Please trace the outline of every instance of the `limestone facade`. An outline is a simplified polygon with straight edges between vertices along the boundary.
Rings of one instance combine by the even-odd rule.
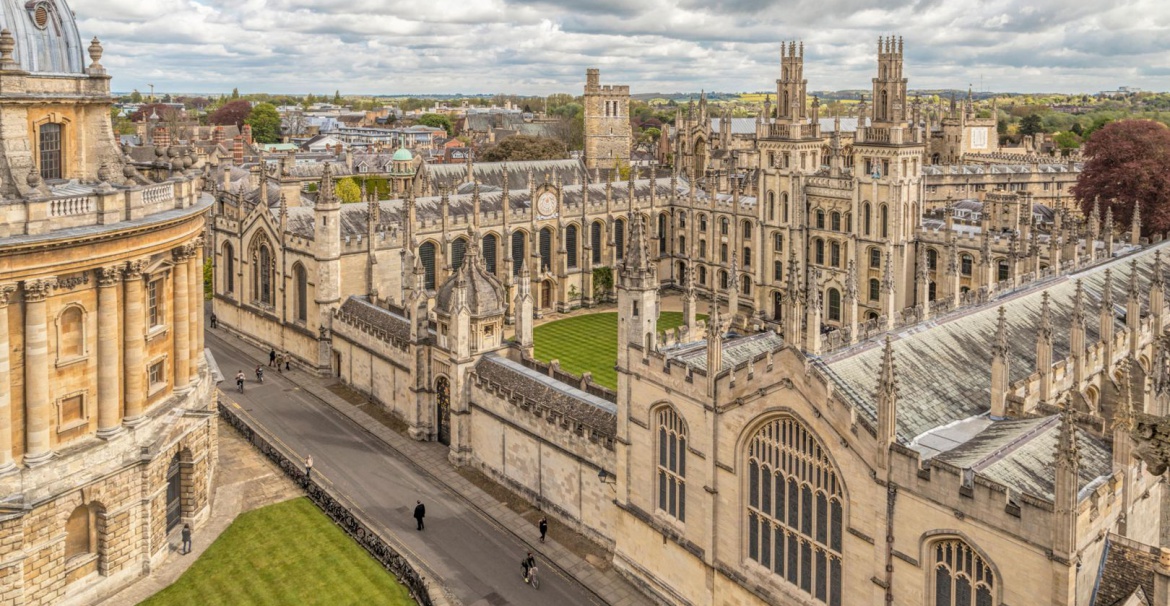
[[[99,62],[103,50],[96,38],[88,47],[92,63],[84,69],[72,13],[64,2],[60,0],[22,7],[5,7],[5,19],[32,20],[18,26],[38,30],[40,16],[66,25],[43,24],[50,35],[14,38],[0,31],[0,180],[0,443],[0,605],[88,603],[144,573],[166,553],[168,532],[184,522],[195,525],[207,514],[216,440],[212,388],[202,344],[202,239],[209,202],[188,148],[161,149],[156,162],[134,164],[123,157],[111,130],[109,77]],[[78,69],[52,70],[27,63],[28,57],[56,58]]]

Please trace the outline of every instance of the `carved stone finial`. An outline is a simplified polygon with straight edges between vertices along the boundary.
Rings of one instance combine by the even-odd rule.
[[[43,181],[40,174],[35,165],[30,167],[30,171],[27,177],[27,183],[30,188],[36,189],[40,187]]]
[[[9,30],[5,28],[6,29],[0,30],[0,70],[16,69],[19,66],[13,57],[16,45],[15,39]]]
[[[89,55],[92,60],[92,64],[90,65],[90,69],[95,70],[100,70],[104,68],[100,65],[100,60],[103,54],[103,48],[98,38],[95,35],[88,48]]]

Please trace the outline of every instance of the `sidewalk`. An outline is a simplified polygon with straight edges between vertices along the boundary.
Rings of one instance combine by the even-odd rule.
[[[231,427],[217,419],[218,447],[218,461],[214,480],[212,510],[206,522],[192,532],[192,553],[183,556],[178,551],[181,545],[180,532],[176,529],[168,538],[168,555],[149,575],[141,578],[98,603],[104,606],[130,606],[138,604],[174,583],[203,553],[241,513],[302,495],[300,489],[270,461],[258,452]]]
[[[598,568],[551,537],[541,544],[533,523],[478,487],[458,472],[448,461],[446,447],[436,442],[419,442],[397,433],[331,390],[328,386],[337,382],[295,369],[283,373],[284,378],[360,426],[391,449],[400,454],[422,472],[456,493],[506,531],[514,535],[535,554],[551,562],[609,604],[627,606],[653,603],[606,563],[604,571]],[[217,332],[208,341],[209,346],[215,348],[221,343],[257,359],[265,359],[267,353],[236,338]],[[522,534],[517,529],[530,531]]]

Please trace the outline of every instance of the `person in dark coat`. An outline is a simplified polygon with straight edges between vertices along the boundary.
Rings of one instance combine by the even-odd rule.
[[[210,322],[212,330],[213,329],[217,328],[217,317],[215,313],[211,313],[210,318]]]
[[[542,516],[542,517],[539,521],[540,540],[542,543],[545,542],[548,526],[547,518]]]
[[[417,504],[414,510],[414,517],[417,522],[417,530],[421,531],[425,529],[424,528],[425,507],[420,501],[416,501]]]
[[[189,554],[192,546],[191,531],[189,524],[184,524],[181,534],[182,542],[181,554]]]
[[[269,366],[271,367],[276,365],[277,354],[275,349],[270,349],[269,360]]]

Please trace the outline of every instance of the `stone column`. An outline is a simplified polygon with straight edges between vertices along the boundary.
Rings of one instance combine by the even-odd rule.
[[[0,285],[0,475],[13,471],[15,467],[12,456],[12,418],[11,399],[10,354],[8,311],[7,307],[10,301],[11,296],[15,289],[15,285]]]
[[[26,436],[24,462],[30,467],[47,462],[51,458],[50,441],[50,423],[51,407],[48,371],[49,367],[48,352],[46,299],[55,285],[55,277],[23,282],[25,306],[25,349],[24,364],[25,386],[25,426]]]
[[[173,351],[174,387],[176,391],[186,388],[190,380],[190,317],[188,292],[189,288],[189,261],[191,254],[190,244],[173,251],[175,263],[173,268],[174,272],[172,281],[173,303]]]
[[[146,399],[146,370],[144,366],[144,355],[145,339],[142,272],[144,261],[130,261],[123,270],[124,288],[124,332],[123,353],[125,404],[123,423],[131,427],[142,422]]]
[[[119,328],[119,313],[117,288],[120,277],[120,268],[116,266],[98,268],[98,331],[97,354],[97,403],[98,425],[97,435],[101,438],[109,438],[121,432],[119,364],[118,340]]]
[[[189,324],[191,333],[189,341],[190,349],[190,377],[197,378],[199,365],[203,355],[203,305],[204,301],[203,292],[202,254],[203,250],[201,238],[194,242],[188,270],[189,282]]]

